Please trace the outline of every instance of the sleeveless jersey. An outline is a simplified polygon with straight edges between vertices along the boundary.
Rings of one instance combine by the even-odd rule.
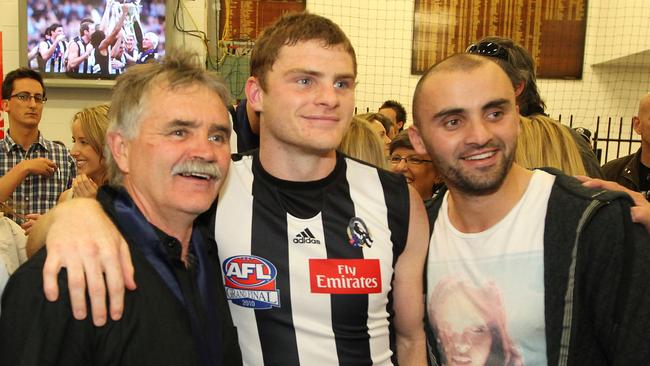
[[[217,204],[215,232],[230,309],[238,332],[244,363],[248,365],[387,365],[396,364],[392,301],[392,282],[394,266],[406,243],[409,213],[409,193],[404,178],[338,154],[335,170],[327,178],[312,182],[290,182],[277,179],[263,170],[256,150],[232,164]]]
[[[60,41],[57,45],[54,51],[49,59],[45,60],[44,72],[53,73],[65,73],[66,71],[65,59],[67,58],[67,46],[65,41]],[[49,39],[45,41],[48,48],[52,46],[54,42]]]
[[[75,72],[79,74],[92,74],[93,66],[90,62],[89,58],[87,58],[79,64]],[[89,43],[85,43],[82,38],[76,37],[75,42],[78,47],[78,57],[86,53]]]

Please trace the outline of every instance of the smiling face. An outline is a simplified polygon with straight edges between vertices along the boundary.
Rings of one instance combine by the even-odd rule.
[[[262,89],[261,81],[254,77],[249,78],[246,89],[248,100],[255,111],[261,112],[260,129],[260,145],[265,149],[278,153],[285,152],[289,155],[298,154],[316,155],[333,154],[340,141],[353,115],[355,78],[352,56],[340,45],[323,47],[321,40],[301,41],[291,46],[282,46],[271,70],[266,73],[266,88]]]
[[[127,35],[125,39],[125,44],[126,50],[131,51],[133,50],[135,44],[135,40],[134,36],[130,35]]]
[[[37,129],[40,122],[44,104],[35,102],[33,97],[26,101],[21,101],[16,96],[2,101],[4,110],[8,113],[10,128],[21,129]],[[33,95],[44,95],[43,88],[39,82],[33,79],[28,78],[14,79],[13,88],[11,95],[22,93]]]
[[[87,175],[90,178],[97,184],[102,184],[106,173],[106,169],[103,164],[101,157],[95,147],[92,146],[87,136],[85,135],[80,122],[77,118],[72,125],[72,135],[73,145],[70,151],[71,154],[76,161],[78,173]]]
[[[143,38],[142,42],[142,46],[143,50],[149,50],[153,48],[153,43],[151,39],[147,36],[145,35]]]
[[[230,131],[229,115],[218,94],[202,85],[195,84],[171,89],[167,86],[157,86],[145,96],[146,100],[137,136],[130,141],[117,133],[109,133],[109,143],[117,164],[124,175],[124,186],[151,223],[168,222],[181,215],[192,220],[199,214],[207,210],[215,199],[223,177],[227,172],[230,159],[229,137]],[[193,163],[199,167],[187,167]],[[220,176],[213,169],[218,168]]]
[[[429,153],[440,176],[450,188],[472,195],[490,194],[500,188],[512,165],[519,132],[519,116],[515,101],[514,89],[505,73],[494,62],[486,62],[469,70],[444,70],[431,73],[422,83],[416,107],[419,121],[417,127],[409,132],[414,146],[418,152]]]
[[[402,147],[398,147],[391,153],[391,158],[399,157],[402,158],[399,163],[395,164],[391,163],[392,171],[404,175],[409,184],[418,191],[423,200],[431,198],[433,194],[433,185],[437,183],[438,179],[432,164],[431,160],[428,155],[418,154],[415,150]],[[415,158],[420,160],[421,164],[407,163],[404,158],[410,159]]]

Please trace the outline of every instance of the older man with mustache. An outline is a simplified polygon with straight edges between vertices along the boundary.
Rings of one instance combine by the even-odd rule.
[[[91,320],[78,321],[73,318],[67,295],[54,302],[48,302],[42,294],[42,271],[45,255],[44,249],[17,271],[7,285],[0,322],[0,364],[44,365],[49,363],[71,365],[106,364],[135,365],[236,365],[241,363],[241,356],[225,297],[216,247],[208,226],[198,224],[197,217],[208,209],[214,201],[230,162],[230,126],[227,109],[229,94],[225,84],[201,68],[188,54],[170,55],[164,62],[135,66],[120,78],[114,90],[110,115],[111,124],[107,133],[109,184],[98,191],[97,200],[128,242],[139,289],[126,293],[125,306],[129,315],[99,328],[94,327]],[[67,277],[64,272],[59,277],[60,284]]]

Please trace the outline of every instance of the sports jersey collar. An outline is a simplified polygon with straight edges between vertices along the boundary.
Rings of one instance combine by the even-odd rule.
[[[253,163],[252,168],[255,175],[260,177],[271,184],[279,188],[291,190],[311,190],[320,188],[322,189],[326,187],[331,183],[335,181],[339,174],[343,173],[345,161],[344,162],[344,157],[340,152],[336,151],[336,165],[332,172],[322,179],[304,182],[300,182],[284,180],[273,176],[264,169],[259,158],[259,151],[258,149],[251,152]]]

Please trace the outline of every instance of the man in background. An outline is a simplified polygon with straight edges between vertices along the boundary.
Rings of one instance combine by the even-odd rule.
[[[638,114],[632,120],[634,131],[641,136],[641,146],[636,153],[610,161],[603,166],[603,172],[606,180],[614,181],[631,190],[643,192],[647,199],[650,188],[650,93],[644,95],[639,102]]]
[[[395,128],[395,134],[401,132],[404,128],[407,116],[406,111],[402,105],[398,102],[393,100],[387,100],[381,105],[378,112],[388,117],[396,127]]]
[[[8,114],[9,130],[0,145],[0,202],[11,197],[13,209],[18,214],[13,218],[27,230],[31,225],[30,215],[43,214],[55,205],[60,194],[71,186],[72,180],[76,175],[76,165],[67,148],[45,139],[39,130],[44,105],[47,100],[46,93],[42,78],[38,72],[24,68],[20,68],[10,72],[5,76],[2,87],[2,109]]]

